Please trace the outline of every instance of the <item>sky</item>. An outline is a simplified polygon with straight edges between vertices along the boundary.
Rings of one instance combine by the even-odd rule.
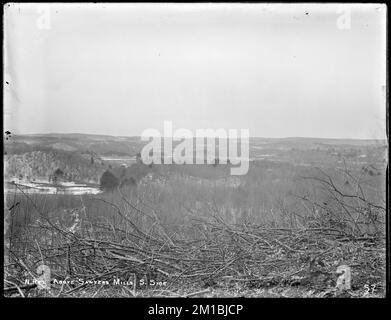
[[[12,4],[5,7],[4,48],[4,128],[16,134],[47,133],[84,133],[129,136],[139,136],[145,129],[154,128],[163,131],[163,120],[172,121],[174,129],[185,128],[194,132],[198,129],[248,129],[252,137],[302,137],[380,139],[385,138],[386,104],[386,5],[366,4],[347,5],[331,4],[60,4]]]

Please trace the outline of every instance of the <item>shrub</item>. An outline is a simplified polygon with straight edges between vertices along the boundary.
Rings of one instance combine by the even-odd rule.
[[[100,179],[100,186],[102,190],[112,190],[116,188],[119,184],[119,180],[116,178],[114,174],[107,170],[102,175]]]

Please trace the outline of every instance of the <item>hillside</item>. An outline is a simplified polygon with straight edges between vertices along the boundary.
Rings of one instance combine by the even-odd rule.
[[[118,137],[98,135],[76,134],[44,134],[40,135],[14,135],[8,140],[4,141],[4,145],[5,153],[10,154],[19,154],[34,151],[38,151],[61,150],[79,152],[92,152],[100,155],[103,154],[109,155],[132,156],[139,152],[143,144],[141,142],[139,137]]]
[[[93,160],[89,157],[84,156],[78,153],[56,150],[50,151],[34,151],[21,154],[5,155],[5,177],[9,178],[16,177],[27,180],[49,180],[50,175],[52,175],[56,169],[61,169],[64,173],[64,177],[70,181],[78,181],[98,183],[101,175],[105,171],[106,167],[102,162]]]
[[[140,137],[119,137],[103,135],[79,134],[41,134],[39,135],[14,135],[4,142],[4,153],[6,165],[6,177],[12,177],[28,179],[47,179],[58,168],[64,172],[68,180],[98,183],[102,173],[111,166],[116,168],[122,164],[130,165],[135,162],[135,156],[147,142],[143,142]],[[342,163],[347,158],[352,165],[360,167],[369,164],[376,165],[380,168],[384,166],[387,148],[386,141],[341,139],[295,138],[262,138],[252,137],[250,141],[250,160],[255,161],[288,162],[296,165],[313,166],[334,166],[338,163]],[[178,142],[174,142],[174,149]]]

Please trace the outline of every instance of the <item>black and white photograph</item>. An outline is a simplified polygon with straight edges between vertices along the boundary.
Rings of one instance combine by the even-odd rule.
[[[3,5],[3,129],[4,219],[3,298],[242,298],[385,298],[387,293],[388,117],[387,30],[387,6],[380,3],[237,3],[7,3]],[[186,314],[239,315],[244,310],[241,304],[232,303],[228,305],[197,305],[191,310],[154,304],[146,311],[150,315],[168,315],[179,318]]]

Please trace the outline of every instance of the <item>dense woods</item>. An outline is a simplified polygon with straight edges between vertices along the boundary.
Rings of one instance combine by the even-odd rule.
[[[64,177],[70,181],[81,181],[98,183],[101,176],[106,167],[98,162],[91,163],[90,158],[81,156],[82,155],[64,151],[52,151],[47,152],[41,151],[34,151],[21,154],[6,155],[4,160],[6,168],[5,174],[9,177],[16,177],[21,179],[34,180],[44,179],[49,180],[50,176],[59,168],[63,171]]]

